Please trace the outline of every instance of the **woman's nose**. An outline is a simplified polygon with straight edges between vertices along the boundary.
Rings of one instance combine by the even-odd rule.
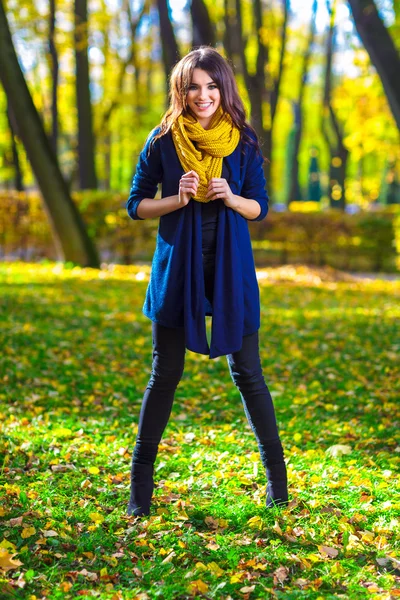
[[[199,97],[200,99],[209,97],[208,96],[208,92],[207,88],[203,89],[199,89]]]

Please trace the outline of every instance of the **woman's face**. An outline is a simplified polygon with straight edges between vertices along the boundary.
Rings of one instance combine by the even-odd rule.
[[[222,102],[219,89],[207,72],[196,67],[193,71],[192,80],[187,93],[186,100],[189,110],[202,126],[205,130],[209,127],[212,117]]]

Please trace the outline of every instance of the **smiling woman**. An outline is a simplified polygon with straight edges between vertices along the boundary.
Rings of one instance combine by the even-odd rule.
[[[225,355],[233,382],[239,389],[247,418],[255,434],[268,478],[266,507],[288,503],[286,468],[271,395],[263,377],[259,353],[258,330],[260,326],[259,292],[247,220],[262,220],[268,213],[268,199],[263,169],[263,159],[255,132],[246,121],[244,109],[230,64],[214,48],[202,47],[189,53],[173,69],[170,80],[170,105],[159,126],[150,135],[140,156],[127,205],[128,214],[134,219],[160,217],[156,248],[143,311],[152,321],[153,361],[151,376],[144,394],[131,470],[131,493],[127,513],[135,516],[148,515],[154,486],[153,475],[158,446],[170,415],[175,393],[183,372],[186,349],[215,358]],[[211,339],[208,343],[205,316],[212,316]],[[154,201],[158,183],[162,183],[162,199]]]

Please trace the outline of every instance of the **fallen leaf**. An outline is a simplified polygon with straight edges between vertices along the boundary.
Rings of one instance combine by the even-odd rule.
[[[175,551],[173,551],[169,553],[168,556],[165,557],[165,559],[163,559],[162,564],[168,563],[172,561],[173,557],[176,555]]]
[[[5,549],[10,550],[14,553],[16,553],[16,545],[9,541],[10,540],[3,539],[1,543],[0,544],[0,549]]]
[[[54,537],[58,536],[58,533],[56,531],[52,530],[44,530],[43,532],[42,530],[43,536],[43,537],[47,538],[48,537]]]
[[[288,578],[289,574],[289,570],[285,567],[281,566],[276,569],[273,575],[274,586],[275,585],[281,584]]]
[[[208,570],[216,576],[219,577],[225,574],[224,573],[224,572],[219,566],[216,562],[211,562],[206,566],[208,566]]]
[[[90,581],[95,581],[99,578],[98,577],[97,573],[87,571],[85,568],[80,571],[76,573],[79,575],[81,575],[88,579]]]
[[[21,517],[13,518],[9,520],[9,525],[12,527],[16,526],[20,526],[22,525],[23,517],[22,515]]]
[[[218,520],[217,520],[210,516],[208,516],[205,518],[205,522],[209,528],[215,529],[218,528]]]
[[[99,513],[95,512],[89,514],[89,518],[96,523],[100,524],[100,523],[104,522],[104,516]]]
[[[259,516],[253,516],[255,517],[251,517],[247,522],[248,526],[251,528],[262,528],[263,524],[263,521],[261,517]]]
[[[241,588],[240,587],[240,592],[244,593],[245,594],[250,593],[255,590],[255,585],[251,585],[253,586],[245,586]]]
[[[53,465],[51,466],[51,470],[54,472],[67,472],[67,471],[75,469],[75,466],[72,464],[56,464],[58,465]]]
[[[7,571],[15,569],[21,566],[23,563],[17,559],[14,559],[15,554],[10,554],[8,550],[4,548],[0,548],[0,567],[3,571]]]
[[[220,548],[220,545],[215,542],[216,541],[211,540],[205,547],[211,550],[216,550]]]
[[[334,558],[339,554],[339,551],[335,548],[322,545],[317,547],[319,548],[318,549],[322,555],[325,555],[329,557]]]
[[[208,591],[208,585],[204,582],[201,580],[194,580],[194,581],[190,583],[188,587],[190,592],[193,593],[204,593]]]
[[[348,445],[344,445],[338,444],[330,447],[326,450],[326,453],[332,457],[335,458],[339,456],[349,454],[352,452],[352,448]]]
[[[34,535],[35,535],[36,531],[35,527],[31,526],[32,527],[27,527],[23,529],[21,533],[21,537],[24,539],[28,538]]]
[[[88,472],[91,474],[96,475],[100,473],[100,469],[99,468],[95,466],[92,466],[88,468]]]

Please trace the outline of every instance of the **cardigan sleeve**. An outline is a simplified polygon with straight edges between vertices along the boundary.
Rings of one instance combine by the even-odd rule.
[[[140,154],[126,206],[128,214],[133,220],[145,220],[137,215],[137,209],[140,202],[145,198],[154,198],[156,194],[158,186],[162,179],[163,172],[161,160],[160,141],[158,138],[150,148],[150,143],[154,136],[160,131],[158,127],[150,133]]]
[[[250,146],[245,176],[241,192],[242,197],[255,200],[260,204],[260,213],[255,219],[247,219],[250,221],[259,221],[265,218],[269,209],[268,202],[269,198],[266,189],[266,180],[264,175],[263,164],[264,160],[261,151],[257,151],[257,148],[253,145]]]

